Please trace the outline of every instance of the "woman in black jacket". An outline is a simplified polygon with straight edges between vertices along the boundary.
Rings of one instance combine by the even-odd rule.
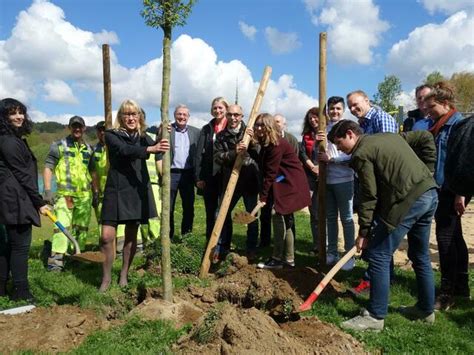
[[[203,195],[206,213],[206,238],[209,239],[213,229],[218,208],[218,204],[221,180],[220,167],[214,163],[214,159],[213,148],[216,137],[216,135],[225,129],[227,124],[226,114],[228,106],[227,101],[222,97],[215,97],[211,104],[211,114],[213,117],[210,122],[202,127],[198,141],[196,152],[195,169],[195,179],[197,187]]]
[[[35,300],[29,290],[28,277],[28,257],[32,236],[32,225],[40,226],[39,212],[45,215],[48,208],[38,192],[37,160],[22,137],[30,133],[32,129],[32,123],[28,116],[26,107],[20,102],[11,98],[0,100],[0,224],[5,225],[6,237],[0,240],[0,296],[6,296],[6,286],[9,275],[11,273],[13,284],[12,300],[26,300],[31,302]]]
[[[105,131],[105,142],[108,150],[110,166],[105,187],[101,219],[102,219],[101,249],[105,256],[105,261],[103,265],[103,276],[100,291],[103,292],[107,290],[111,282],[111,274],[114,257],[114,248],[117,226],[125,223],[125,241],[123,249],[123,263],[120,275],[119,286],[126,286],[128,282],[128,272],[136,251],[137,241],[137,232],[139,224],[147,224],[149,219],[157,216],[156,209],[147,168],[146,161],[149,155],[167,151],[170,145],[166,139],[157,143],[150,138],[145,132],[146,127],[143,112],[139,105],[132,100],[126,100],[121,105],[118,111],[114,129]]]

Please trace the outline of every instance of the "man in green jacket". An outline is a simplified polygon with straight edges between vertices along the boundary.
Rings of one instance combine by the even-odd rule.
[[[389,271],[390,260],[406,234],[408,237],[408,256],[412,262],[416,274],[418,293],[418,301],[416,306],[399,309],[409,319],[420,319],[430,323],[434,323],[434,281],[429,251],[430,226],[437,204],[436,184],[428,167],[436,159],[434,143],[429,132],[422,131],[412,132],[403,138],[399,135],[391,133],[384,133],[372,135],[363,135],[360,126],[355,122],[343,119],[333,127],[328,137],[340,150],[347,154],[352,154],[350,165],[359,176],[360,188],[359,230],[356,245],[359,250],[366,249],[369,266],[368,271],[371,281],[370,298],[368,307],[362,311],[361,315],[342,323],[342,327],[348,329],[381,331],[384,325],[384,319],[387,314],[390,282]],[[410,145],[416,147],[416,154]]]

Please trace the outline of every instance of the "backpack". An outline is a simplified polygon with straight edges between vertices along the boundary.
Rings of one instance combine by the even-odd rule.
[[[474,193],[474,115],[460,121],[454,126],[448,139],[446,160],[445,165],[445,183],[450,190],[461,196],[472,196]]]

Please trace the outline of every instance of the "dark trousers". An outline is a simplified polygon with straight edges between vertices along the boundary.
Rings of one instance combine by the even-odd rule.
[[[6,236],[0,239],[0,296],[4,296],[6,292],[6,283],[11,272],[15,295],[21,297],[29,293],[28,276],[28,257],[32,236],[32,228],[31,224],[24,224],[20,225],[6,225]]]
[[[182,212],[183,214],[181,224],[181,235],[183,235],[192,232],[194,216],[194,205],[195,197],[194,182],[193,169],[171,169],[171,193],[170,202],[171,206],[170,215],[170,238],[173,238],[174,234],[174,214],[175,204],[178,192],[179,192],[182,202]]]
[[[227,253],[230,249],[233,230],[231,215],[233,209],[241,197],[243,198],[244,205],[247,212],[251,212],[256,205],[258,200],[258,194],[235,190],[226,217],[220,238],[218,242],[218,247],[219,253]],[[247,251],[251,252],[256,250],[258,238],[258,219],[247,225],[247,238],[246,245]]]
[[[260,215],[259,219],[260,223],[260,246],[263,247],[271,245],[272,233],[272,219],[273,201],[273,197],[271,193],[267,199],[265,206],[260,210]],[[296,228],[295,223],[291,223],[291,229],[293,233],[294,238],[296,241]]]
[[[260,246],[262,247],[267,246],[271,244],[272,228],[272,216],[273,200],[271,195],[269,195],[266,203],[260,211],[260,215],[259,219],[260,223]]]
[[[205,186],[203,190],[203,195],[206,213],[206,237],[208,241],[213,230],[219,204],[219,192],[221,181],[221,174],[217,174],[205,181]]]
[[[435,214],[436,228],[436,236],[438,247],[440,261],[441,277],[441,293],[456,295],[469,296],[468,273],[468,250],[463,235],[461,220],[454,209],[454,204],[455,194],[448,190],[442,189],[438,191],[439,204]],[[466,199],[466,205],[469,203],[470,197]]]

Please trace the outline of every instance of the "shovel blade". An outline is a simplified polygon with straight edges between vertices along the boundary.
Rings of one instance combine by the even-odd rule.
[[[243,224],[247,224],[251,223],[256,220],[256,217],[246,211],[239,211],[234,214],[233,219],[232,219],[234,223]]]
[[[98,251],[95,252],[91,251],[92,252],[87,252],[76,254],[70,256],[71,259],[83,262],[99,263],[103,263],[105,260],[105,255],[102,253]]]

